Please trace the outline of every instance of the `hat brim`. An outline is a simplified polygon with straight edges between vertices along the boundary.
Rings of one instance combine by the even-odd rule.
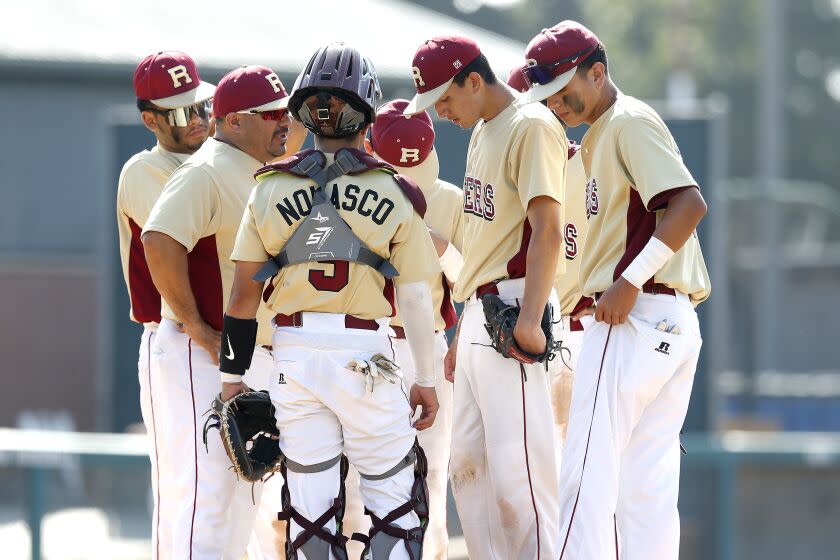
[[[453,78],[429,91],[416,94],[403,111],[404,115],[408,116],[420,113],[436,103],[444,93],[450,86],[454,80],[454,75]]]
[[[571,80],[578,68],[574,67],[569,70],[561,74],[548,83],[543,85],[537,85],[528,90],[520,95],[520,99],[525,103],[532,103],[542,101],[564,88]]]
[[[197,87],[184,93],[169,97],[160,99],[152,99],[151,102],[160,107],[166,109],[175,109],[189,106],[208,99],[212,98],[217,87],[212,84],[202,81]]]
[[[247,111],[260,112],[276,110],[281,109],[287,109],[290,97],[287,95],[280,99],[272,100],[272,101],[262,105],[245,109],[242,111]]]

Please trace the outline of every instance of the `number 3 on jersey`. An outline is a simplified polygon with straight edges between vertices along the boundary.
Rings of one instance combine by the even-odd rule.
[[[348,285],[349,279],[349,261],[331,261],[317,261],[321,264],[327,265],[327,270],[321,270],[317,269],[309,270],[308,279],[311,285],[320,291],[338,292]],[[328,276],[329,265],[332,265],[332,274]]]

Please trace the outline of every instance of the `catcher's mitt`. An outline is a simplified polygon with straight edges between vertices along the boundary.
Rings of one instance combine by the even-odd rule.
[[[211,404],[210,415],[204,426],[204,441],[206,446],[208,431],[212,428],[219,428],[223,446],[238,476],[250,482],[256,482],[264,479],[266,475],[278,470],[283,457],[278,444],[279,431],[276,426],[275,411],[267,391],[251,391],[238,394],[227,401],[222,401],[218,395]]]
[[[555,355],[555,351],[560,344],[554,340],[552,332],[553,314],[552,306],[547,303],[541,322],[541,327],[546,337],[546,348],[541,354],[532,354],[521,349],[514,338],[513,333],[520,311],[518,306],[505,304],[498,295],[489,294],[482,297],[482,303],[486,321],[485,326],[491,340],[491,346],[506,358],[512,358],[524,364],[541,363],[551,361]]]

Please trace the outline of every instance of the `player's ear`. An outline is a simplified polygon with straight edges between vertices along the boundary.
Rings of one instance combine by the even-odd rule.
[[[468,77],[469,82],[471,90],[473,93],[477,92],[480,88],[482,84],[483,79],[479,73],[475,72],[471,72]]]
[[[146,128],[153,132],[158,132],[160,129],[156,120],[153,112],[149,111],[141,111],[141,117],[142,121]]]
[[[224,120],[225,125],[230,129],[239,132],[241,129],[241,125],[242,117],[239,113],[232,112],[225,115]]]
[[[590,70],[594,83],[597,88],[601,88],[606,81],[606,68],[602,62],[595,62]]]

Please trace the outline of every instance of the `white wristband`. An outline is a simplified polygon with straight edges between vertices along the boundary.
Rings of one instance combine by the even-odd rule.
[[[456,249],[452,243],[450,242],[444,252],[439,258],[441,267],[445,275],[449,281],[454,283],[457,279],[463,267],[464,263],[463,257],[460,252]]]
[[[664,243],[656,237],[652,237],[643,249],[623,272],[622,275],[625,279],[637,288],[642,289],[643,285],[655,275],[675,253]]]
[[[220,372],[221,382],[224,383],[239,383],[243,381],[243,375]]]

